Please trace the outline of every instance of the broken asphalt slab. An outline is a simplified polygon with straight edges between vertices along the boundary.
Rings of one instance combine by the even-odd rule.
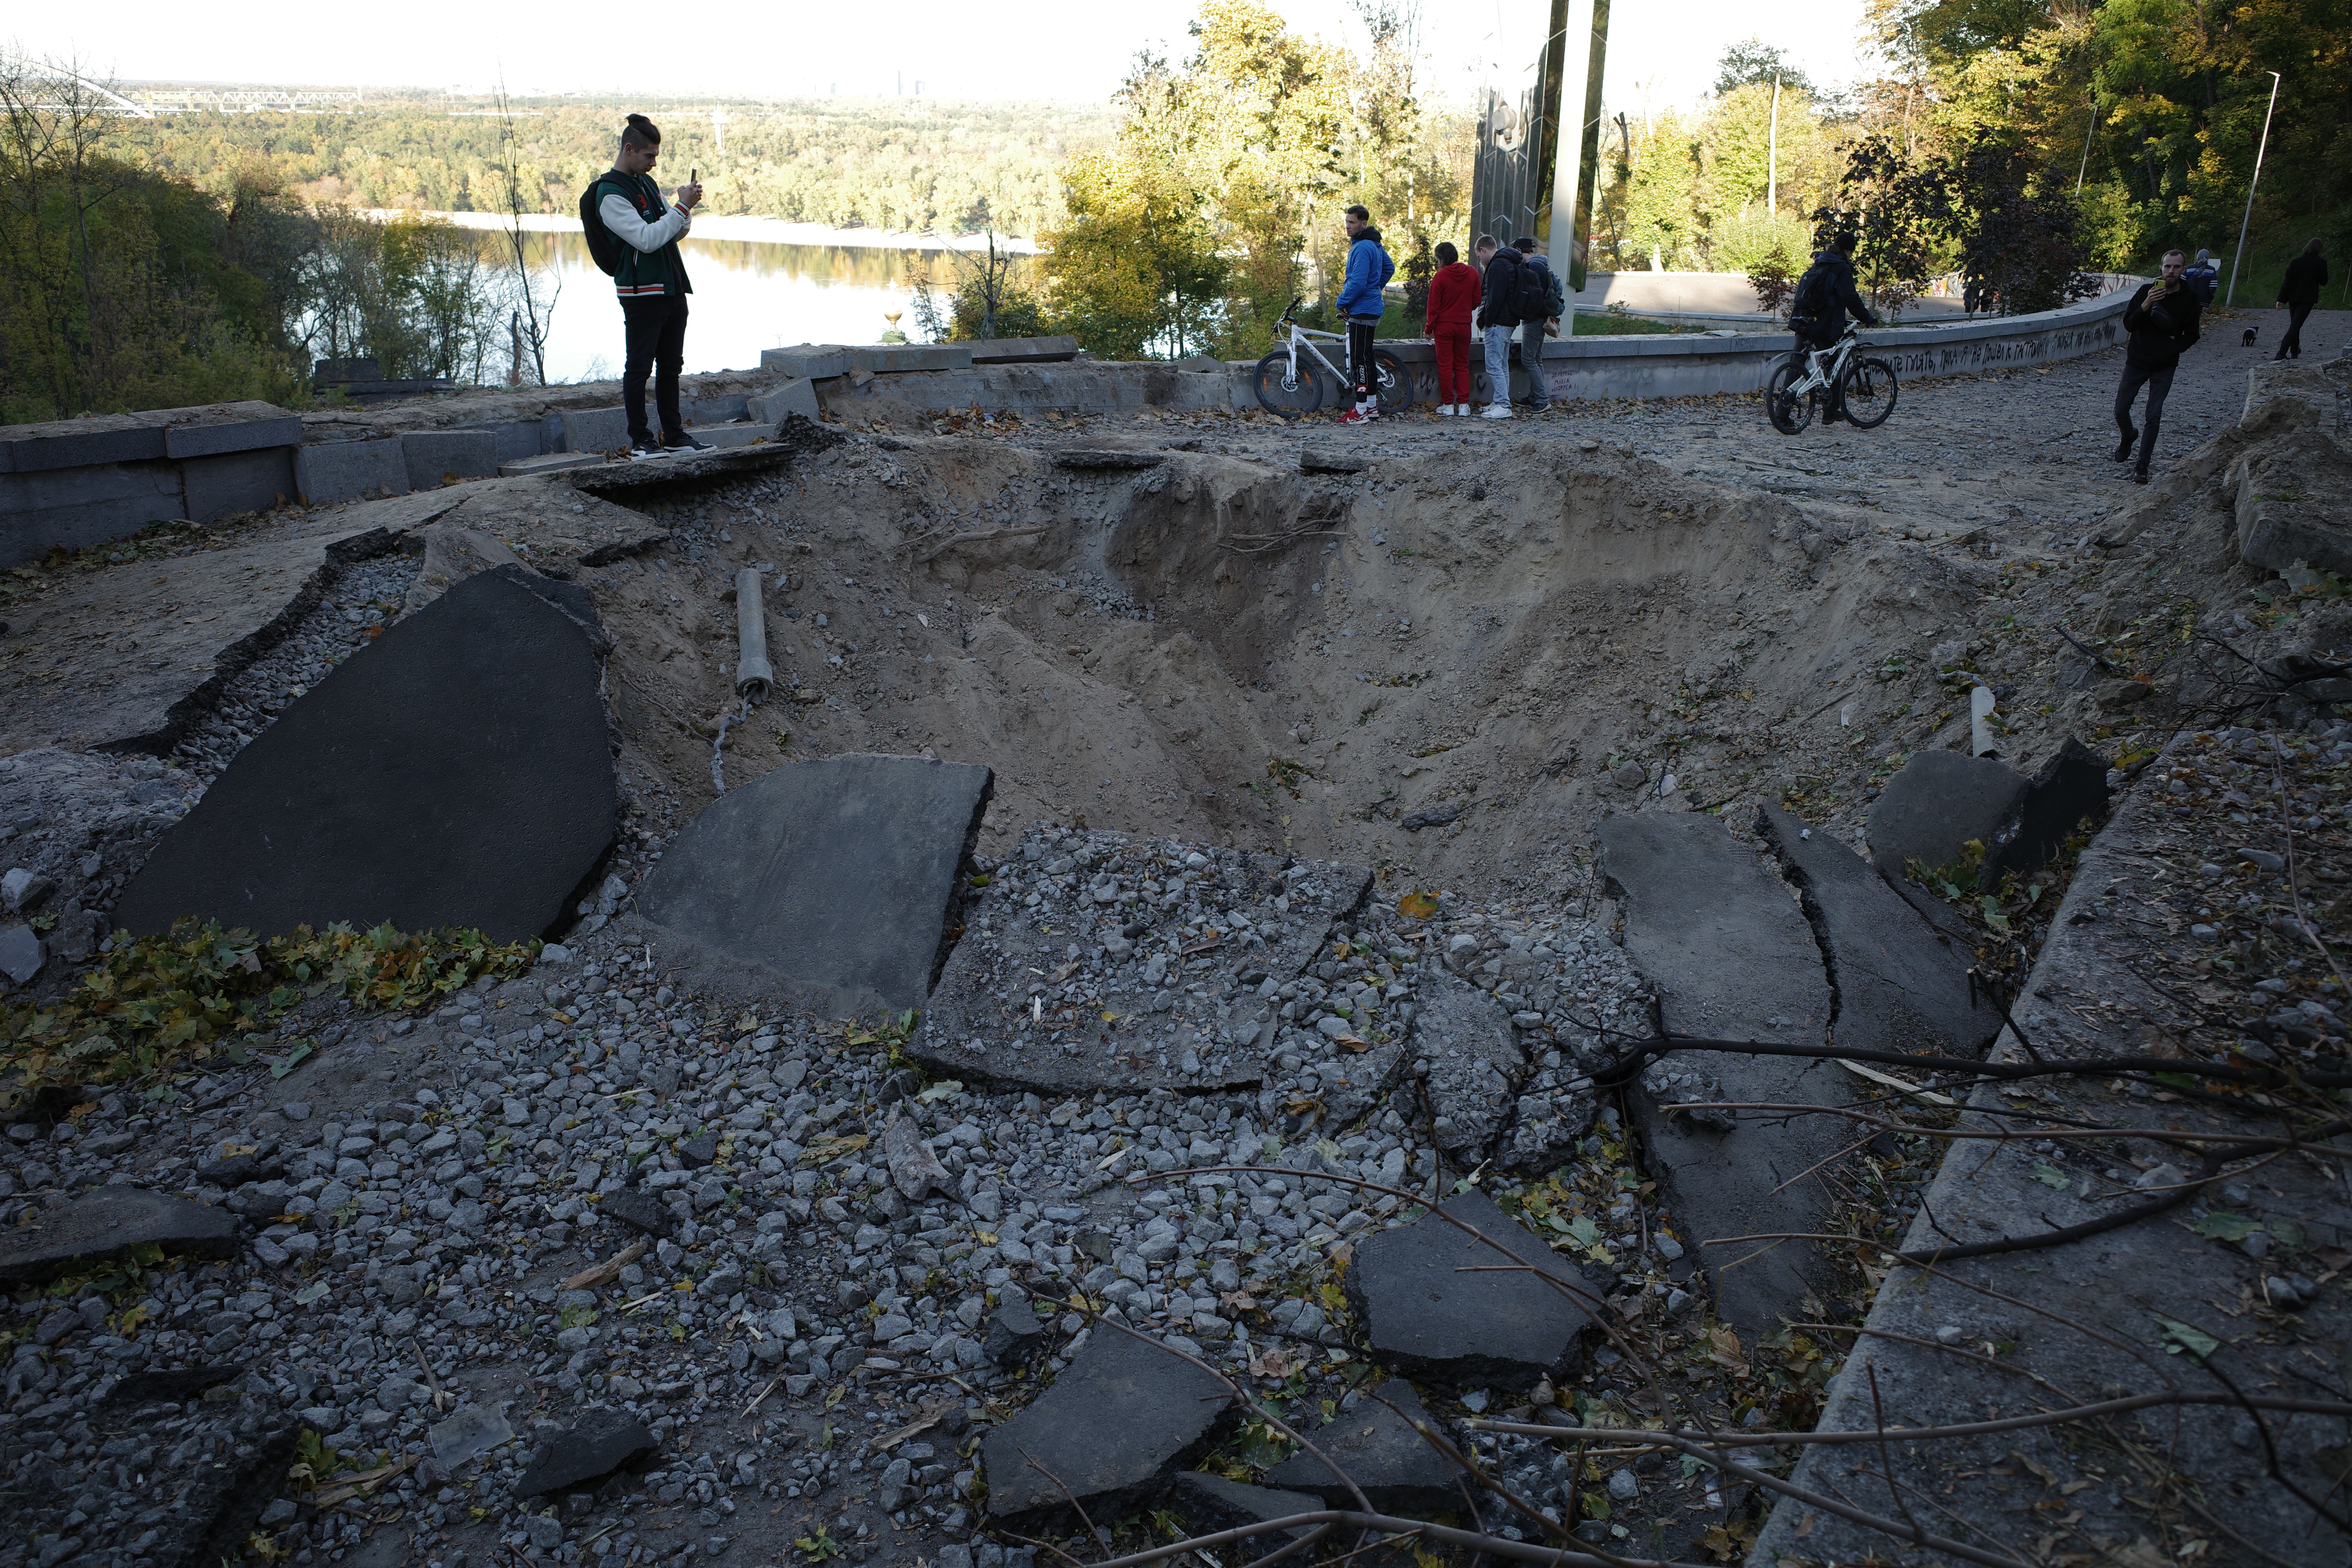
[[[1281,1490],[1236,1481],[1210,1472],[1188,1471],[1176,1476],[1167,1504],[1195,1535],[1204,1535],[1325,1509],[1322,1499],[1304,1492]],[[1283,1532],[1288,1539],[1297,1539],[1317,1527],[1304,1524]]]
[[[2012,819],[2005,821],[1988,847],[1986,877],[1994,878],[2004,872],[2030,873],[2058,856],[2086,818],[2095,823],[2105,816],[2109,802],[2108,763],[2071,735],[2035,774],[2017,805]]]
[[[1810,827],[1776,805],[1766,805],[1759,815],[1759,830],[1797,884],[1807,917],[1837,986],[1837,1040],[1858,1048],[1981,1057],[2002,1026],[1990,997],[1977,999],[1968,977],[1973,952],[1936,931],[1859,856],[1825,832]]]
[[[1349,1479],[1377,1511],[1411,1514],[1461,1508],[1464,1494],[1452,1464],[1416,1429],[1415,1422],[1427,1423],[1443,1436],[1444,1426],[1429,1416],[1407,1382],[1395,1379],[1360,1392],[1354,1405],[1307,1436],[1331,1463],[1303,1448],[1265,1472],[1267,1485],[1317,1495],[1327,1507],[1355,1508]],[[1346,1479],[1333,1473],[1333,1464],[1345,1473]]]
[[[582,1413],[572,1426],[541,1445],[515,1488],[517,1500],[527,1500],[596,1482],[658,1450],[659,1441],[647,1426],[627,1411],[593,1405]]]
[[[77,751],[167,752],[215,705],[231,679],[289,634],[318,604],[339,565],[388,552],[419,507],[404,499],[366,510],[367,525],[354,527],[347,511],[340,527],[290,531],[265,543],[124,563],[82,579],[52,595],[11,606],[8,642],[21,668],[41,669],[39,679],[22,681],[0,708],[0,755],[55,744]]]
[[[675,838],[638,893],[638,913],[671,941],[667,952],[698,985],[707,983],[722,992],[754,991],[835,1014],[922,1008],[930,992],[955,900],[957,875],[976,837],[994,782],[990,768],[902,756],[847,755],[781,766],[717,800]]]
[[[1108,1326],[1097,1326],[1048,1390],[983,1438],[982,1451],[991,1519],[1011,1528],[1027,1530],[1068,1515],[1072,1500],[1094,1520],[1118,1518],[1158,1499],[1173,1479],[1217,1442],[1235,1413],[1224,1382],[1171,1352]]]
[[[1097,831],[1084,841],[1097,874],[1178,875],[1213,900],[1214,922],[1197,933],[1153,908],[1097,901],[1081,879],[1066,875],[1018,908],[985,916],[959,940],[906,1054],[925,1070],[961,1081],[1059,1094],[1165,1088],[1181,1091],[1252,1087],[1261,1082],[1281,1024],[1276,993],[1325,954],[1334,924],[1360,909],[1372,882],[1368,866],[1295,860],[1263,853],[1223,850],[1182,867],[1166,845]],[[1399,1058],[1403,1034],[1373,1026],[1339,1048],[1322,1093],[1327,1118],[1347,1121],[1362,1112]],[[1111,1021],[1047,993],[1064,982],[1092,986],[1100,979],[1071,980],[1086,964],[1067,956],[1071,944],[1099,951],[1116,988],[1166,994],[1166,1005],[1135,1006]],[[1024,864],[1056,865],[1052,847],[1032,832],[1018,851]]]
[[[217,1258],[233,1256],[239,1247],[241,1228],[236,1215],[226,1210],[127,1185],[112,1185],[50,1207],[29,1210],[26,1219],[0,1232],[0,1287],[44,1282],[73,1265],[94,1266],[123,1260],[137,1247],[154,1246],[170,1254]]]
[[[1661,1025],[1668,1035],[1817,1047],[1824,1042],[1834,1002],[1821,952],[1795,894],[1715,816],[1696,813],[1655,812],[1609,817],[1599,829],[1603,871],[1622,909],[1624,952],[1656,994]],[[1665,1113],[1665,1104],[1697,1102],[1843,1105],[1852,1096],[1851,1080],[1834,1061],[1711,1049],[1671,1052],[1650,1064],[1626,1101],[1652,1172],[1686,1241],[1818,1232],[1833,1200],[1823,1166],[1850,1139],[1846,1123],[1833,1117],[1758,1112]],[[1768,1331],[1830,1278],[1825,1262],[1808,1243],[1766,1239],[1706,1249],[1719,1313],[1747,1331]]]
[[[1586,1276],[1473,1187],[1409,1225],[1379,1232],[1359,1243],[1343,1283],[1372,1359],[1403,1374],[1464,1384],[1500,1380],[1517,1386],[1575,1369],[1581,1362],[1581,1339],[1608,1285]]]
[[[1907,878],[1906,866],[1915,860],[1931,868],[1943,868],[1959,858],[1965,845],[1977,840],[1990,847],[2023,797],[2030,781],[2004,762],[1944,750],[1916,752],[1886,783],[1870,812],[1866,835],[1874,864],[1890,882]]]
[[[613,841],[620,807],[594,653],[580,626],[541,597],[496,572],[469,577],[335,669],[239,753],[194,808],[164,834],[118,905],[116,923],[137,933],[162,932],[184,915],[270,934],[342,921],[363,929],[386,921],[405,931],[475,927],[499,942],[520,942],[548,933]]]

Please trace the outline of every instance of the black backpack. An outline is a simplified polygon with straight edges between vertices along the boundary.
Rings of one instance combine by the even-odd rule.
[[[598,194],[604,181],[601,175],[580,195],[578,207],[584,237],[593,260],[607,277],[616,277],[624,258],[621,244],[605,226],[598,210],[600,204]]]
[[[1832,303],[1832,286],[1826,263],[1817,260],[1810,266],[1798,283],[1790,302],[1790,318],[1792,324],[1797,322],[1818,323],[1825,319]]]
[[[1546,285],[1545,314],[1546,320],[1564,317],[1567,310],[1567,298],[1563,282],[1559,276],[1545,268],[1541,274]]]
[[[1538,269],[1531,260],[1522,256],[1515,285],[1512,304],[1513,313],[1523,322],[1542,321],[1554,312],[1549,308],[1551,290],[1545,273]]]

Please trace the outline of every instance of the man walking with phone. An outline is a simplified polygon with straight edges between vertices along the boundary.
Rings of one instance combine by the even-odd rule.
[[[2195,291],[2184,279],[2188,258],[2177,248],[2162,257],[2160,279],[2139,288],[2125,310],[2122,323],[2129,335],[2126,362],[2113,408],[2121,440],[2112,455],[2117,462],[2133,458],[2135,439],[2138,441],[2134,482],[2147,483],[2151,458],[2158,436],[2163,407],[2180,355],[2199,340],[2201,308]],[[2142,429],[2134,431],[2131,415],[2134,401],[2143,384],[2148,390]]]
[[[633,456],[648,458],[667,450],[709,448],[687,432],[679,404],[679,384],[691,287],[677,241],[690,229],[692,210],[703,195],[698,182],[678,186],[671,205],[650,175],[660,153],[661,132],[646,115],[629,114],[614,166],[597,181],[586,207],[617,246],[598,247],[593,231],[589,236],[601,265],[608,253],[625,325],[625,358],[622,391]],[[657,439],[646,420],[645,392],[648,373],[654,375],[656,405],[662,426]]]

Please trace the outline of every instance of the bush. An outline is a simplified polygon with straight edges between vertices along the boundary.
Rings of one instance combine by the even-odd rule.
[[[1794,266],[1800,272],[1810,253],[1811,226],[1794,213],[1769,214],[1750,209],[1717,219],[1710,234],[1709,257],[1716,270],[1759,273],[1769,259],[1778,253],[1784,266]]]

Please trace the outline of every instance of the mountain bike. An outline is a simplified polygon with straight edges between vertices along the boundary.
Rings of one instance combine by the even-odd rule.
[[[1855,323],[1848,322],[1839,340],[1827,350],[1795,350],[1776,362],[1768,376],[1765,392],[1768,417],[1780,433],[1792,436],[1802,432],[1832,388],[1843,383],[1843,413],[1850,423],[1866,430],[1883,425],[1895,408],[1898,393],[1896,375],[1892,366],[1881,359],[1857,357],[1862,347]]]
[[[1304,298],[1292,300],[1276,325],[1287,329],[1287,343],[1266,353],[1255,367],[1254,381],[1256,396],[1265,409],[1291,421],[1315,412],[1321,406],[1325,395],[1323,373],[1337,382],[1342,402],[1355,384],[1351,372],[1328,358],[1311,339],[1345,344],[1345,334],[1305,329],[1294,318]],[[1411,405],[1413,396],[1412,380],[1401,361],[1385,350],[1373,351],[1374,386],[1381,412],[1393,415]]]

